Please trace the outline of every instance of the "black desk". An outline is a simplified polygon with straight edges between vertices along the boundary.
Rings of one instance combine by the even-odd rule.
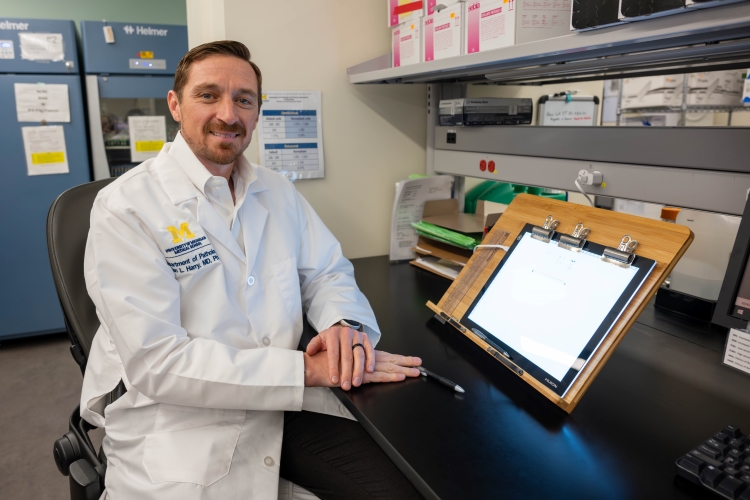
[[[354,260],[357,282],[370,301],[384,335],[377,348],[421,357],[425,366],[461,385],[467,392],[461,396],[434,382],[420,378],[397,384],[370,385],[337,395],[426,498],[450,499],[535,498],[670,498],[712,498],[675,475],[675,459],[731,422],[750,432],[750,377],[721,365],[719,349],[706,347],[641,323],[635,324],[570,416],[563,412],[449,326],[439,323],[425,304],[429,299],[437,304],[450,282],[407,264],[389,265],[386,256]]]

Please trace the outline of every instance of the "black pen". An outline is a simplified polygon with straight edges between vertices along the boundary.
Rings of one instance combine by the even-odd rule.
[[[425,368],[420,366],[418,368],[421,373],[421,375],[430,378],[430,377],[438,381],[442,384],[446,386],[451,388],[457,392],[461,393],[465,393],[465,390],[457,384],[428,370]]]

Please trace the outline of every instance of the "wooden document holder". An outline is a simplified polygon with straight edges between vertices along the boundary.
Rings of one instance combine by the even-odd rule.
[[[539,392],[568,413],[572,411],[617,346],[693,240],[693,233],[686,227],[674,224],[536,196],[523,194],[516,197],[484,240],[485,245],[511,245],[528,222],[540,226],[550,214],[559,221],[558,233],[571,234],[580,221],[591,230],[587,241],[616,248],[625,234],[639,242],[635,254],[656,261],[656,265],[562,398],[524,371],[519,376]],[[483,248],[477,250],[437,305],[428,301],[427,306],[488,353],[493,351],[489,345],[461,323],[467,311],[507,252],[499,248]]]

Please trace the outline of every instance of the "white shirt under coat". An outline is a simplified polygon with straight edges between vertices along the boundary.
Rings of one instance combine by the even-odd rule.
[[[296,350],[302,330],[303,309],[318,332],[346,318],[363,323],[373,344],[381,338],[373,312],[355,282],[351,263],[343,257],[340,245],[307,202],[285,177],[239,158],[233,175],[236,203],[232,202],[226,179],[210,175],[179,135],[156,156],[125,174],[100,192],[93,206],[84,266],[86,284],[102,324],[91,347],[81,398],[81,414],[89,423],[105,427],[104,449],[107,456],[106,495],[108,499],[276,499],[284,412],[305,410],[353,418],[328,388],[304,388],[304,355]],[[104,397],[122,380],[128,393],[104,409]],[[178,231],[185,222],[191,235]],[[177,238],[167,227],[177,228]]]

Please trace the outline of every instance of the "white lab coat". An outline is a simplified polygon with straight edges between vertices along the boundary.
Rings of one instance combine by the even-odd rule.
[[[84,266],[87,287],[102,322],[91,349],[82,391],[81,416],[95,425],[105,427],[104,449],[108,459],[106,494],[110,500],[271,499],[277,498],[284,411],[306,410],[353,418],[328,388],[305,389],[303,354],[296,350],[302,330],[303,309],[318,332],[346,318],[363,322],[374,345],[381,337],[372,310],[354,281],[352,264],[342,256],[340,245],[301,195],[285,177],[253,164],[247,195],[238,215],[244,239],[244,253],[224,221],[179,165],[198,161],[179,134],[174,143],[167,144],[157,157],[138,166],[101,191],[94,204]],[[128,393],[103,410],[104,397],[122,378]]]

